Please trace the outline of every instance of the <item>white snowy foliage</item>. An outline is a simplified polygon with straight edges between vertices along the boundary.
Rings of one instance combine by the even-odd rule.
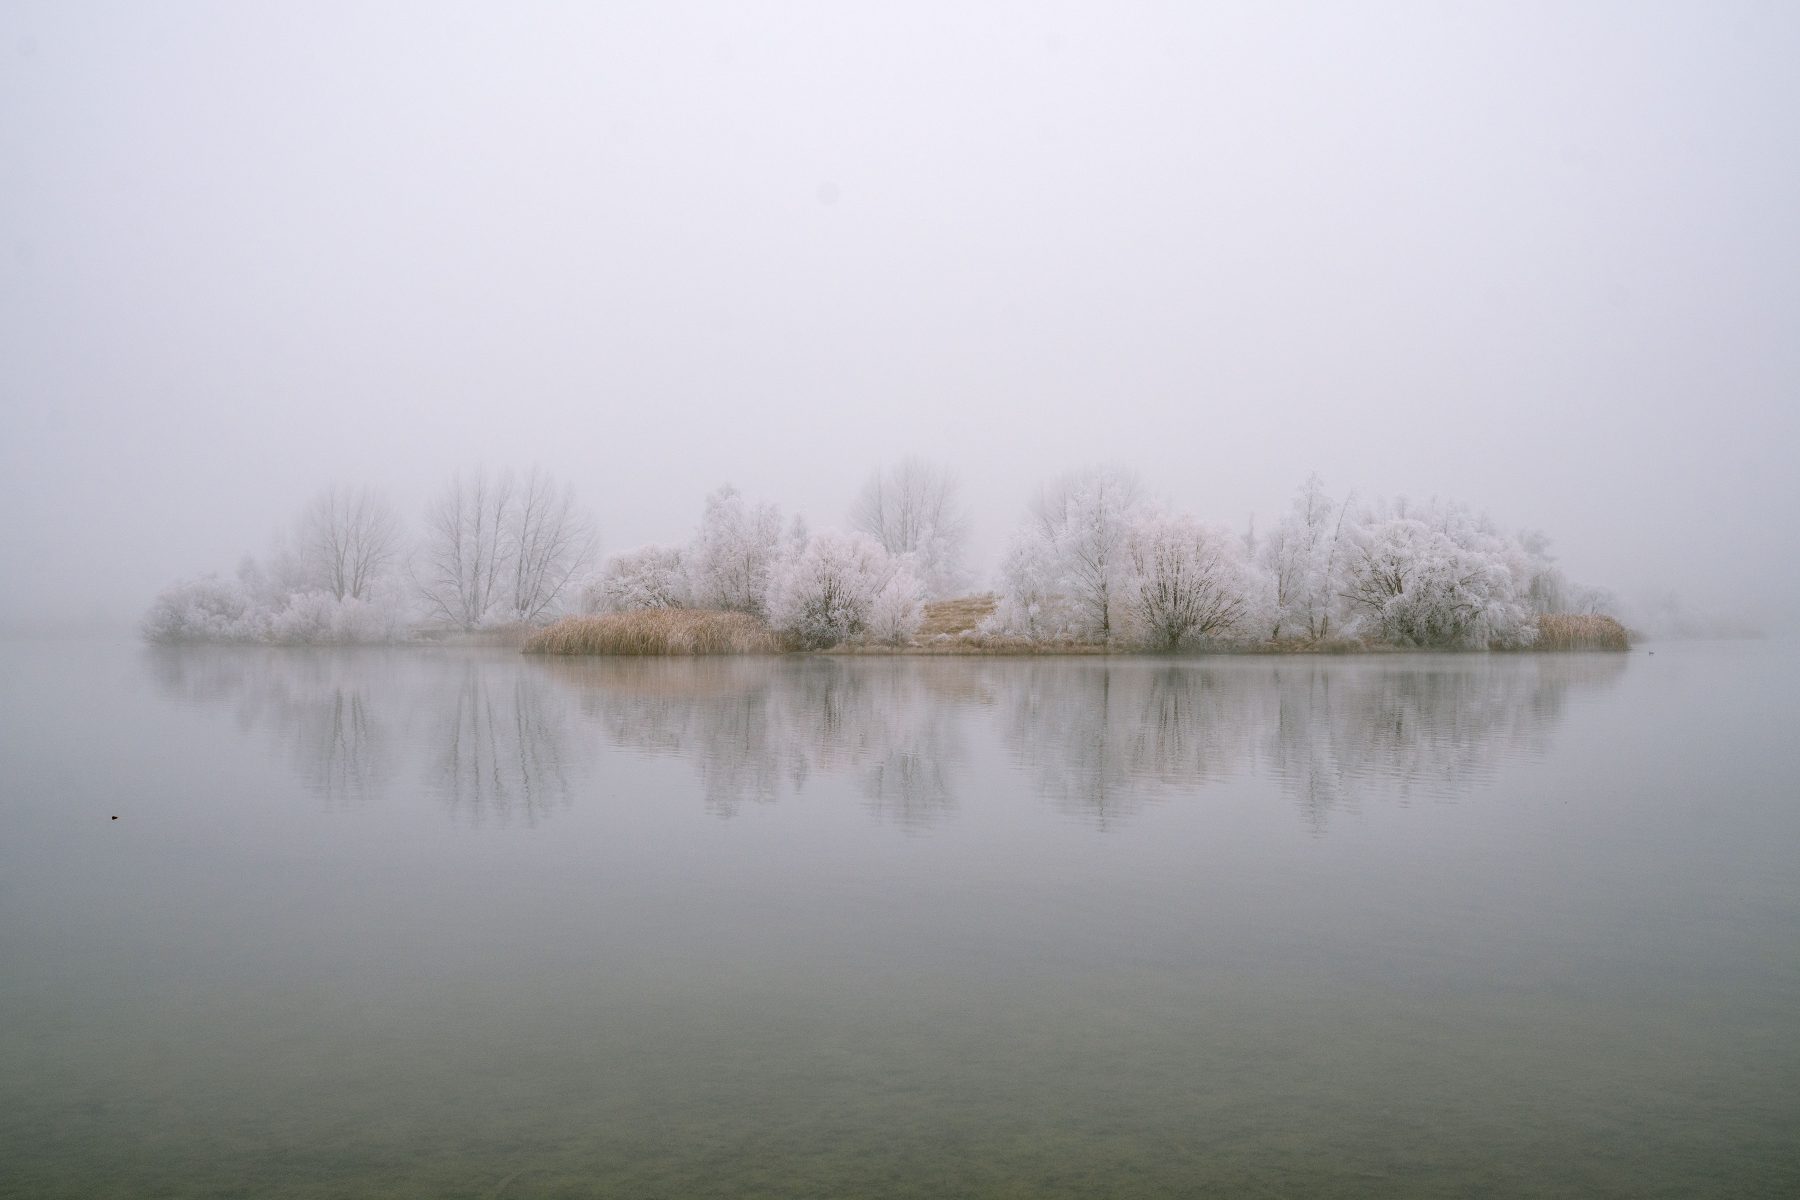
[[[1229,636],[1240,627],[1250,606],[1252,589],[1243,542],[1228,531],[1181,513],[1141,512],[1129,523],[1125,541],[1125,561],[1121,593],[1125,627],[1133,641],[1152,648],[1172,650],[1196,640]]]
[[[1257,548],[1257,563],[1265,577],[1268,594],[1258,613],[1269,637],[1323,638],[1330,635],[1334,618],[1341,605],[1337,577],[1342,564],[1343,538],[1348,505],[1331,500],[1316,473],[1303,484],[1288,512]]]
[[[1127,571],[1126,536],[1139,508],[1139,484],[1131,473],[1107,466],[1065,476],[1044,489],[1036,498],[1025,526],[1016,534],[1003,569],[1003,596],[991,627],[996,631],[1025,637],[1072,636],[1107,642],[1120,632],[1121,594]]]
[[[682,550],[677,547],[650,545],[616,554],[606,560],[596,580],[585,591],[583,608],[590,612],[625,612],[638,610],[687,607],[690,602],[690,589]]]
[[[1340,585],[1358,630],[1399,645],[1451,647],[1528,644],[1535,638],[1535,619],[1529,600],[1530,560],[1516,541],[1498,535],[1487,522],[1462,506],[1446,505],[1415,508],[1402,501],[1364,514],[1348,534],[1348,552]]]
[[[812,536],[801,551],[785,556],[774,566],[765,604],[770,625],[807,648],[820,649],[860,639],[903,641],[912,637],[922,619],[922,588],[918,580],[866,534],[826,531]]]
[[[261,599],[243,584],[210,577],[174,584],[156,597],[141,626],[146,639],[161,643],[220,642],[290,644],[339,644],[384,642],[402,639],[407,633],[407,617],[400,595],[391,589],[361,598],[347,595],[341,599],[324,590],[312,589],[289,593],[266,593]]]
[[[867,622],[866,635],[869,640],[880,644],[896,646],[908,644],[923,625],[925,585],[905,562],[897,563],[888,581],[875,596]]]
[[[764,615],[772,570],[784,546],[781,516],[774,503],[751,505],[736,488],[728,484],[708,496],[700,528],[686,556],[692,600],[696,606]]]
[[[252,609],[249,597],[242,585],[210,577],[175,583],[157,595],[142,622],[142,632],[148,640],[159,642],[256,640],[246,619]]]
[[[1070,606],[1063,595],[1061,567],[1051,542],[1038,529],[1028,527],[1014,533],[1001,566],[1001,589],[995,610],[981,625],[982,634],[1007,635],[1038,641],[1070,636],[1073,622]]]

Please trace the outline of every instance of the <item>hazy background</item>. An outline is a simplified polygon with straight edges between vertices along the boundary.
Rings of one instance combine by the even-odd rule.
[[[911,451],[958,468],[976,519],[972,560],[985,574],[1036,480],[1096,458],[1134,463],[1155,491],[1218,520],[1272,517],[1311,468],[1340,491],[1452,495],[1553,535],[1570,575],[1632,595],[1666,590],[1779,625],[1800,589],[1795,443],[1800,431],[1800,7],[1788,4],[1090,6],[73,4],[0,4],[0,627],[126,622],[171,578],[231,568],[328,482],[383,483],[408,515],[458,466],[540,464],[575,483],[612,550],[687,535],[708,489],[725,480],[836,525],[869,469]]]

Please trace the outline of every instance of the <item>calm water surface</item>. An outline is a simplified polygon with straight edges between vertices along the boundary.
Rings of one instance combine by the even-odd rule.
[[[133,644],[8,644],[0,659],[0,1195],[33,1197],[1352,1196],[1800,1196],[1800,740],[1793,694],[1800,658],[1785,644],[1666,645],[1624,656],[1203,660],[851,660],[548,662],[499,652],[151,650]]]

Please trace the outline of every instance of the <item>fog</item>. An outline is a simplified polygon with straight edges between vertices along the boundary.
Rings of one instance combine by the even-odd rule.
[[[1570,575],[1634,596],[1664,593],[1780,627],[1800,594],[1800,483],[1791,461],[1800,431],[1800,85],[1800,10],[1781,5],[889,6],[5,5],[0,7],[0,626],[127,625],[169,579],[233,568],[328,483],[380,484],[410,517],[455,469],[539,465],[576,486],[609,551],[687,536],[707,491],[728,480],[823,527],[839,525],[872,468],[916,452],[958,471],[973,519],[970,565],[987,577],[1032,488],[1048,475],[1098,460],[1134,465],[1151,491],[1233,527],[1274,516],[1310,470],[1342,492],[1465,499],[1506,526],[1546,529]]]

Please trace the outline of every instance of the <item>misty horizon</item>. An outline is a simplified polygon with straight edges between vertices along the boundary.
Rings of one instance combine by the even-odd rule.
[[[0,347],[10,368],[0,424],[2,627],[126,626],[168,580],[232,569],[326,484],[377,484],[414,521],[441,479],[460,468],[539,465],[575,486],[609,552],[682,537],[706,492],[727,480],[823,528],[838,527],[867,472],[912,453],[942,462],[964,480],[972,563],[990,570],[1037,483],[1091,462],[1124,462],[1170,503],[1237,529],[1275,517],[1310,470],[1341,492],[1462,500],[1510,529],[1545,529],[1567,571],[1633,597],[1669,594],[1779,628],[1800,582],[1795,532],[1800,293],[1800,158],[1791,74],[1800,14],[1774,6],[1650,10],[1632,6],[1183,11],[928,7],[852,14],[821,6],[443,12],[429,5],[283,11],[94,5],[8,9],[3,22]]]

